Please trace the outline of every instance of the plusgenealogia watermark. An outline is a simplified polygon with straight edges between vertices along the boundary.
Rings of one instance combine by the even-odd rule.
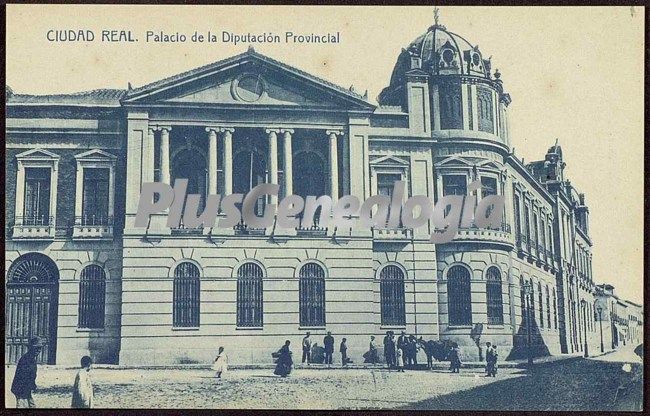
[[[459,227],[470,227],[499,229],[502,223],[505,200],[503,195],[488,195],[478,201],[474,192],[481,188],[480,181],[474,181],[468,187],[468,195],[444,195],[434,204],[432,198],[422,195],[413,196],[405,200],[405,181],[395,181],[392,196],[382,195],[371,196],[362,203],[355,195],[344,195],[334,204],[331,197],[326,195],[302,197],[298,195],[285,196],[278,204],[268,203],[264,206],[263,215],[256,215],[257,201],[266,196],[278,196],[280,185],[265,183],[257,185],[244,195],[239,193],[226,195],[212,194],[207,196],[203,211],[199,213],[201,194],[187,194],[188,179],[176,179],[173,189],[169,184],[158,182],[143,183],[134,227],[148,227],[150,216],[167,212],[167,227],[178,228],[181,222],[188,228],[213,228],[219,214],[218,228],[231,228],[242,222],[251,228],[266,228],[275,225],[279,228],[308,228],[314,226],[314,217],[319,213],[318,226],[325,227],[331,225],[339,229],[352,228],[356,220],[363,227],[382,229],[409,228],[418,228],[431,221],[434,227],[430,235],[430,241],[434,243],[448,243],[455,237]]]

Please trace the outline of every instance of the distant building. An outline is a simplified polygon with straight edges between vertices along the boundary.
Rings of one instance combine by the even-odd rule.
[[[360,361],[370,335],[402,330],[429,339],[448,339],[459,343],[464,360],[478,357],[477,341],[498,343],[503,359],[525,357],[529,322],[536,355],[581,352],[598,346],[588,209],[584,198],[565,177],[562,149],[556,142],[541,161],[526,164],[514,155],[508,120],[509,97],[500,75],[477,47],[436,23],[402,51],[377,107],[352,89],[342,88],[249,49],[245,53],[137,88],[42,96],[19,94],[7,87],[6,180],[6,360],[15,363],[30,336],[38,334],[50,340],[41,361],[69,365],[88,353],[99,363],[146,364],[210,362],[219,346],[225,346],[232,362],[266,362],[286,339],[299,340],[307,329],[319,340],[327,330],[348,340],[350,358]],[[162,214],[152,218],[147,229],[133,225],[142,182],[172,182],[178,178],[189,178],[189,193],[244,193],[260,182],[280,183],[282,194],[341,196],[351,194],[363,199],[376,194],[391,194],[394,181],[406,181],[408,195],[466,195],[468,184],[478,179],[483,186],[476,198],[497,194],[506,196],[504,222],[498,229],[461,228],[453,243],[435,245],[429,242],[430,227],[383,229],[253,229],[244,224],[231,229],[167,228]],[[525,284],[532,290],[524,303]]]
[[[602,327],[604,351],[618,348],[629,343],[637,345],[643,342],[643,306],[621,299],[615,294],[614,287],[610,284],[601,284],[596,286],[596,305],[598,325]]]

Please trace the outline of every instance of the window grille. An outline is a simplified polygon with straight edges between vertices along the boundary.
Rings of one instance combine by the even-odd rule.
[[[501,274],[497,267],[490,267],[487,271],[487,281],[486,285],[487,293],[487,302],[488,324],[499,325],[503,324],[503,309],[502,286]]]
[[[198,327],[200,324],[200,274],[197,266],[189,262],[183,262],[178,265],[174,272],[173,303],[173,327]]]
[[[322,267],[315,263],[307,263],[299,270],[299,303],[300,325],[304,327],[318,327],[325,326],[325,273]]]
[[[452,266],[448,273],[448,301],[449,325],[472,325],[471,294],[471,286],[470,273],[465,267],[457,265],[458,266]]]
[[[241,265],[238,270],[237,295],[237,326],[242,327],[263,327],[263,272],[260,266],[252,262],[248,262]]]
[[[389,265],[381,269],[380,276],[381,325],[404,326],[406,321],[405,312],[405,300],[404,273],[397,265]]]
[[[106,277],[103,268],[97,265],[89,265],[82,270],[80,278],[79,303],[78,306],[78,328],[99,329],[104,328],[105,320],[105,305],[106,283]]]

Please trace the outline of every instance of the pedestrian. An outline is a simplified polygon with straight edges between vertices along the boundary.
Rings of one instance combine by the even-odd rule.
[[[347,350],[346,338],[342,338],[342,341],[340,345],[340,349],[342,364],[342,366],[347,366],[348,363]]]
[[[434,342],[432,340],[425,342],[421,336],[418,341],[419,346],[423,349],[426,355],[427,361],[427,369],[432,369],[433,365],[434,346],[435,346]]]
[[[460,368],[461,366],[461,362],[459,354],[459,349],[457,344],[454,344],[451,349],[449,353],[448,358],[450,361],[450,369],[452,373],[459,373]]]
[[[377,348],[375,340],[375,336],[371,336],[370,338],[368,355],[368,359],[367,361],[372,364],[376,364],[379,360]]]
[[[387,366],[390,368],[394,367],[395,363],[395,356],[396,354],[395,343],[393,339],[393,331],[387,331],[384,340],[384,354]]]
[[[220,346],[218,350],[218,354],[214,361],[213,365],[213,369],[216,373],[216,378],[221,379],[223,375],[227,372],[228,364],[228,358],[224,350],[224,346]]]
[[[409,337],[408,348],[408,357],[409,367],[412,368],[416,368],[417,364],[417,356],[418,346],[416,338],[413,334]]]
[[[290,374],[293,364],[291,351],[289,349],[290,341],[286,339],[285,343],[278,352],[278,357],[276,367],[273,373],[282,377],[286,377]]]
[[[80,361],[81,369],[77,372],[74,383],[71,405],[71,408],[77,409],[84,408],[93,408],[94,394],[93,387],[89,372],[90,372],[92,361],[91,357],[87,356],[83,356]]]
[[[311,362],[311,348],[312,342],[310,338],[310,332],[307,332],[305,337],[303,338],[302,345],[302,361],[303,365],[306,361],[309,366]]]
[[[486,366],[486,374],[489,378],[490,377],[492,373],[492,363],[493,365],[492,354],[493,354],[492,347],[490,342],[486,342],[486,350],[485,354]]]
[[[332,336],[330,331],[328,331],[326,336],[324,338],[325,360],[325,364],[329,365],[328,366],[332,364],[332,360],[334,348],[334,337]]]
[[[402,331],[400,336],[398,337],[397,342],[397,349],[402,349],[404,354],[408,343],[408,338],[405,332],[406,331]]]
[[[397,371],[400,372],[404,372],[404,351],[403,349],[398,347],[397,350],[396,357],[396,361]]]
[[[493,344],[492,349],[492,377],[496,377],[498,367],[497,362],[498,364],[498,357],[497,346]]]
[[[29,342],[27,351],[18,361],[14,377],[11,388],[11,392],[15,395],[17,408],[35,408],[36,406],[31,393],[38,387],[35,385],[37,374],[37,358],[41,351],[44,345],[43,341],[38,337],[32,337]]]

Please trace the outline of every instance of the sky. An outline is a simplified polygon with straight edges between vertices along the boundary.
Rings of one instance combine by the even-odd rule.
[[[590,231],[594,246],[593,268],[595,281],[614,284],[617,295],[639,303],[643,297],[643,224],[644,132],[643,128],[644,8],[637,7],[472,7],[440,7],[440,23],[479,47],[484,57],[492,57],[492,68],[501,71],[504,87],[513,100],[509,108],[511,139],[516,155],[526,161],[542,160],[548,148],[558,139],[567,165],[565,174],[580,191],[585,193],[590,210]],[[341,32],[341,44],[256,44],[257,51],[345,87],[353,85],[359,93],[367,90],[372,100],[387,85],[398,53],[433,24],[433,7],[320,6],[118,6],[16,5],[7,5],[6,80],[14,92],[35,94],[64,93],[103,88],[126,88],[129,82],[135,87],[243,52],[249,44],[199,43],[145,43],[145,31],[186,34],[189,39],[194,31],[246,33],[313,33]],[[102,29],[131,30],[139,41],[135,43],[58,43],[46,41],[46,32],[51,29],[92,29],[98,36]]]

